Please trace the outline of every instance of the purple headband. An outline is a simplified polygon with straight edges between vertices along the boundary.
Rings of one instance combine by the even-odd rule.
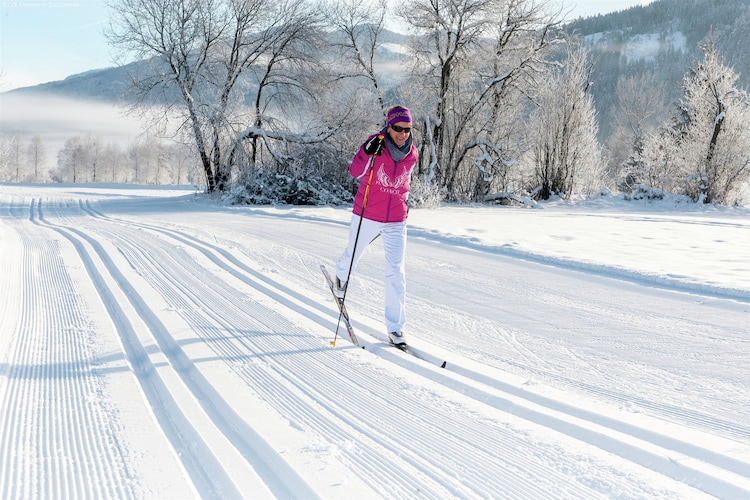
[[[388,111],[387,116],[387,124],[392,125],[396,123],[403,122],[412,123],[412,118],[409,109],[400,106],[396,106]]]

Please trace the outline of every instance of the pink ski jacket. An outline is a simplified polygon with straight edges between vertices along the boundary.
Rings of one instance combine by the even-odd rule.
[[[418,153],[416,147],[412,144],[410,150],[404,158],[397,162],[393,159],[387,146],[380,156],[376,156],[373,165],[373,170],[368,197],[364,213],[364,218],[380,222],[403,222],[407,216],[407,200],[410,187],[410,175],[418,159]],[[370,158],[364,151],[362,146],[350,164],[349,171],[353,177],[360,179],[359,187],[354,200],[353,213],[357,215],[362,215],[362,206],[367,185],[370,174]],[[391,140],[386,136],[386,141]]]

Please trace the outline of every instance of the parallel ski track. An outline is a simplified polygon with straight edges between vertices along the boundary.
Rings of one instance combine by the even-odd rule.
[[[532,421],[556,429],[568,429],[567,433],[575,438],[606,449],[632,461],[712,494],[719,491],[734,491],[740,497],[750,495],[749,482],[740,480],[738,484],[725,480],[723,474],[713,475],[711,466],[746,478],[750,477],[750,468],[746,462],[696,446],[688,441],[660,434],[614,419],[590,412],[502,384],[464,366],[457,366],[449,360],[446,374],[431,372],[430,377],[465,394],[474,394],[484,402]],[[319,303],[304,297],[250,268],[225,249],[198,239],[185,232],[147,224],[127,222],[105,216],[81,201],[81,209],[95,217],[129,226],[138,226],[176,241],[201,253],[216,265],[262,293],[284,304],[295,304],[292,309],[327,327],[330,326],[330,311]],[[393,400],[396,395],[392,390],[384,394],[364,380],[357,378],[357,370],[351,370],[353,378],[336,381],[334,392],[322,392],[326,387],[312,386],[301,380],[295,380],[300,392],[318,394],[312,400],[332,401],[330,411],[346,416],[345,402],[336,410],[333,406],[342,385],[348,386],[350,390],[371,391],[382,396],[384,402]],[[258,344],[235,337],[242,349],[226,345],[220,355],[229,357],[246,355],[248,350],[259,357],[275,346],[257,348]],[[382,350],[383,355],[422,374],[425,369],[418,361],[391,350]],[[235,315],[221,326],[224,331],[245,332],[254,330],[258,325],[242,325],[242,315]],[[300,344],[289,345],[297,334],[290,324],[284,334],[273,340],[284,344],[275,347],[281,351],[301,348]],[[228,307],[223,299],[217,304],[205,304],[207,294],[202,293],[188,309],[204,304],[204,311],[221,310],[222,305]],[[190,296],[191,288],[203,282],[179,289],[173,297]],[[493,443],[486,449],[492,457],[502,443]],[[250,385],[258,373],[240,373]],[[421,464],[415,456],[414,465],[427,471],[435,465]],[[411,397],[397,402],[402,407],[409,407],[412,401]],[[175,273],[179,268],[159,271],[163,277]],[[533,491],[533,484],[518,486],[520,491]],[[678,463],[688,456],[695,467]],[[278,327],[278,317],[271,317],[265,321]],[[335,377],[338,370],[332,370],[323,377]],[[252,316],[263,318],[263,310],[257,310]],[[377,442],[379,434],[376,430],[369,437]],[[324,432],[327,420],[322,419],[320,432]],[[247,303],[237,303],[237,309],[247,308]],[[518,398],[529,405],[518,408]],[[608,439],[602,439],[601,431],[608,432]],[[372,338],[378,335],[368,328],[368,333]],[[218,348],[221,342],[211,342],[212,347]],[[216,328],[208,328],[205,333],[216,332]],[[227,316],[213,318],[219,323]],[[429,352],[417,353],[432,358]],[[453,376],[451,372],[460,374],[464,379]],[[369,345],[379,351],[378,343]],[[356,457],[352,457],[352,465],[356,467]],[[316,352],[311,362],[322,353]],[[360,435],[361,428],[351,436]],[[491,488],[480,495],[496,490]],[[454,490],[451,494],[466,493]],[[275,395],[283,396],[283,389]],[[408,421],[408,413],[402,416]],[[240,370],[249,368],[244,364]]]
[[[141,299],[112,261],[99,242],[79,229],[51,222],[43,216],[42,202],[32,203],[32,221],[56,231],[71,242],[79,254],[88,274],[113,320],[135,374],[167,438],[171,442],[198,491],[204,496],[220,498],[241,496],[230,477],[226,475],[218,457],[214,455],[209,444],[198,433],[173,397],[167,384],[157,372],[126,313],[121,308],[94,260],[98,259],[125,294],[132,299],[132,305],[157,339],[163,341],[169,338],[156,316]],[[180,356],[180,348],[168,348],[164,354],[171,354],[171,364],[222,432],[229,434],[238,450],[250,458],[249,462],[262,477],[271,491],[277,496],[315,498],[315,494],[280,457],[275,451],[269,449],[267,445],[217,398],[212,396],[211,387],[193,367]],[[61,213],[61,220],[65,220],[65,213]]]
[[[20,292],[22,314],[15,325],[4,325],[15,330],[13,345],[6,354],[9,363],[3,371],[8,381],[0,403],[0,498],[135,498],[138,494],[110,417],[110,410],[100,396],[103,389],[95,365],[95,354],[91,351],[92,327],[87,321],[84,307],[64,264],[56,241],[37,237],[33,233],[41,230],[19,219],[29,211],[11,202],[7,222],[19,233],[24,249],[22,261],[18,262],[23,276],[33,277],[34,284],[21,283],[21,290],[4,289],[2,293],[13,294]],[[60,297],[65,297],[63,310],[58,301]],[[12,330],[2,333],[9,337]]]
[[[578,389],[583,393],[599,396],[606,401],[624,406],[633,405],[649,411],[655,416],[684,424],[693,427],[698,427],[712,433],[732,439],[750,440],[750,426],[742,422],[739,418],[735,421],[724,419],[716,415],[711,415],[689,407],[673,405],[665,401],[656,401],[652,398],[642,397],[637,393],[633,392],[624,393],[601,386],[589,384],[583,381],[566,377],[552,370],[545,369],[546,362],[520,362],[507,358],[493,357],[490,353],[477,350],[475,354],[468,348],[464,347],[464,356],[471,359],[474,355],[479,359],[484,359],[486,364],[490,364],[497,367],[517,367],[524,373],[535,374],[539,380],[556,382],[563,386]],[[705,324],[688,324],[681,328],[685,330],[705,333]],[[522,352],[522,356],[526,357],[526,353]],[[575,357],[575,352],[570,354]]]
[[[558,375],[553,375],[546,371],[532,366],[507,360],[502,360],[505,364],[518,367],[530,373],[537,374],[541,380],[553,379],[559,381],[567,386],[581,389],[586,393],[600,396],[607,401],[619,402],[623,405],[633,404],[645,409],[653,410],[655,414],[671,418],[678,422],[682,422],[690,425],[699,424],[705,429],[722,432],[726,436],[750,440],[750,427],[741,425],[714,417],[689,408],[679,407],[663,402],[656,403],[650,399],[631,394],[624,395],[617,392]]]
[[[410,416],[420,413],[421,407],[407,386],[398,390],[383,387],[360,373],[350,358],[324,347],[309,350],[311,338],[275,312],[237,296],[226,296],[226,283],[210,274],[187,258],[170,258],[182,254],[161,238],[148,239],[139,230],[139,238],[133,238],[131,227],[117,230],[97,229],[99,233],[112,239],[126,258],[175,308],[183,313],[191,326],[222,359],[241,361],[229,364],[246,384],[265,396],[264,400],[275,405],[280,414],[338,442],[338,451],[356,474],[385,496],[409,496],[417,493],[426,497],[465,496],[487,497],[498,491],[546,492],[533,472],[539,465],[534,456],[519,457],[517,438],[493,425],[455,426],[446,433],[444,416],[439,413],[417,422]],[[193,247],[265,295],[271,290],[231,267],[215,253],[223,249],[205,250],[211,246],[171,230],[149,226],[151,230]],[[384,431],[390,423],[373,420],[361,412],[353,413],[347,394],[366,392],[377,407],[391,407],[394,412],[392,422],[399,422],[398,436]],[[407,483],[379,464],[391,462],[408,463],[416,472]],[[484,482],[486,468],[493,470],[517,469],[515,474],[497,476],[494,482]],[[591,494],[587,488],[574,483],[567,494],[574,496]],[[267,357],[269,353],[278,353],[274,363],[249,363],[245,361]],[[410,450],[425,448],[437,450],[429,459]],[[463,460],[475,464],[458,473],[457,468]],[[252,335],[273,330],[279,335]],[[444,482],[453,483],[453,489],[445,490]],[[394,450],[394,439],[402,443]],[[318,406],[320,401],[326,401],[326,407]],[[331,430],[332,421],[340,424]]]

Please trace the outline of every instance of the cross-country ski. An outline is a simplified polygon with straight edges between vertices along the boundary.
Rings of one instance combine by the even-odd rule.
[[[337,296],[335,289],[335,285],[333,280],[325,266],[321,264],[320,267],[326,281],[327,285],[330,290],[333,297],[334,301],[338,308],[340,316],[339,317],[340,321],[343,322],[345,329],[350,340],[355,345],[359,345],[357,337],[352,326],[346,306],[343,300]],[[335,338],[331,343],[331,345],[335,346]],[[338,335],[338,330],[334,333]],[[339,325],[337,321],[337,329]]]

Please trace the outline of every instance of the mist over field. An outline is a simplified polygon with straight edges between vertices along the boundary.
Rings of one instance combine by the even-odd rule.
[[[90,136],[98,138],[105,143],[116,143],[124,148],[129,144],[137,140],[144,130],[143,124],[138,118],[126,115],[123,108],[115,104],[74,99],[52,95],[48,96],[35,95],[31,96],[13,93],[0,93],[0,135],[15,136],[27,143],[33,136],[40,136],[47,153],[47,166],[51,168],[55,165],[57,153],[63,147],[66,140],[76,136]]]

